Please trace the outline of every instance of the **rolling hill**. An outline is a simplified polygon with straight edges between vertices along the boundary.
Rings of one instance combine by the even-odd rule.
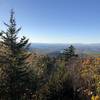
[[[76,53],[81,54],[100,54],[100,43],[96,44],[54,44],[40,43],[32,43],[31,46],[31,51],[36,52],[34,53],[47,54],[51,54],[51,55],[60,53],[61,52],[66,48],[67,48],[71,45],[73,45],[76,49]]]

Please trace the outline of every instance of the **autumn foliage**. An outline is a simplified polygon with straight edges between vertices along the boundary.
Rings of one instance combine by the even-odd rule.
[[[100,100],[100,58],[98,57],[91,56],[83,57],[79,55],[81,54],[76,54],[75,49],[72,45],[67,48],[63,50],[63,53],[60,53],[59,56],[55,57],[50,57],[47,55],[42,55],[38,54],[33,51],[31,52],[29,49],[30,44],[28,43],[28,39],[24,36],[20,39],[18,41],[18,32],[19,32],[21,28],[16,29],[16,24],[13,9],[11,12],[10,20],[9,24],[4,23],[7,27],[7,31],[1,31],[0,34],[1,39],[0,40],[0,47],[1,45],[0,52],[0,100]]]

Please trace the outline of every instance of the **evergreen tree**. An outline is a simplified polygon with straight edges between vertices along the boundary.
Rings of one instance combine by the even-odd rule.
[[[78,56],[75,54],[75,50],[74,46],[70,45],[72,46],[70,46],[66,49],[64,50],[63,55],[65,60],[68,60],[73,57]]]
[[[35,90],[36,86],[35,81],[35,76],[31,69],[30,70],[30,65],[28,64],[27,59],[30,55],[31,54],[27,51],[29,46],[28,42],[28,38],[27,40],[26,37],[23,36],[19,41],[17,36],[18,34],[18,32],[22,29],[20,28],[16,29],[16,24],[14,16],[14,14],[13,10],[11,10],[10,23],[10,24],[3,23],[7,26],[7,30],[6,32],[2,31],[0,34],[1,38],[1,44],[3,45],[3,49],[0,55],[0,62],[2,66],[0,66],[0,67],[2,74],[0,74],[0,95],[3,100],[19,100],[23,98],[28,98],[28,96],[32,95],[32,94]]]

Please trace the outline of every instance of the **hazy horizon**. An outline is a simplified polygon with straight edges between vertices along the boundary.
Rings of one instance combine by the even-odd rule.
[[[51,43],[46,42],[40,43],[42,42],[31,42],[29,43],[36,44],[80,44],[87,45],[96,44],[100,44],[100,43],[55,43],[51,42]]]

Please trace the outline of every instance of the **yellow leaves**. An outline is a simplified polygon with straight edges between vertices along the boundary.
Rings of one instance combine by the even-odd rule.
[[[93,96],[92,95],[91,100],[95,100],[95,96]]]
[[[84,60],[83,60],[82,64],[83,64],[82,69],[81,69],[81,77],[82,77],[82,79],[84,79],[85,81],[89,81],[90,80],[90,86],[91,86],[91,84],[93,84],[93,83],[91,83],[92,82],[92,80],[95,80],[94,83],[96,88],[96,94],[100,94],[100,85],[99,82],[100,82],[100,71],[99,70],[100,70],[100,58],[94,58],[94,59],[92,58],[92,59],[88,59],[88,58]],[[91,100],[96,100],[95,98],[92,96]],[[89,83],[88,84],[89,84]],[[98,100],[98,99],[97,100]]]
[[[98,96],[93,96],[92,95],[91,100],[100,100],[100,96],[96,95]]]

